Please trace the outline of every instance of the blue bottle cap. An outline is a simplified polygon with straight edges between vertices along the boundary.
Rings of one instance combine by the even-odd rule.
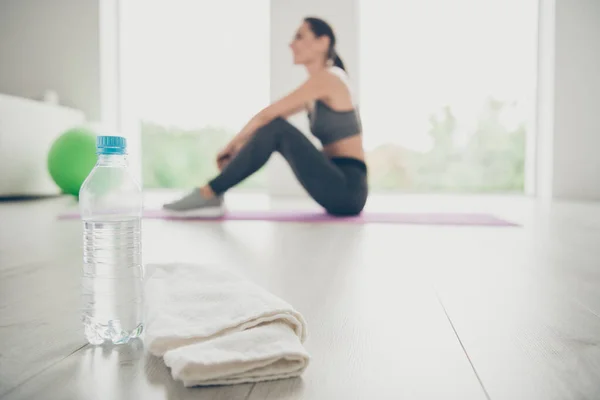
[[[97,154],[104,155],[122,155],[126,154],[126,138],[119,136],[97,136]]]

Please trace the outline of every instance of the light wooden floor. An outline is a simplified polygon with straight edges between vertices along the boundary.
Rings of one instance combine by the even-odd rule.
[[[84,345],[79,318],[79,282],[81,263],[81,230],[79,221],[56,221],[55,216],[69,201],[65,199],[0,204],[0,397],[8,399],[359,399],[600,399],[600,204],[557,204],[547,209],[528,204],[506,211],[521,215],[524,228],[487,228],[325,224],[319,225],[254,222],[205,223],[144,220],[144,262],[217,262],[235,266],[239,271],[293,304],[307,318],[310,336],[305,346],[314,358],[302,378],[252,385],[188,389],[173,381],[161,360],[146,355],[141,341],[130,347],[98,348]]]

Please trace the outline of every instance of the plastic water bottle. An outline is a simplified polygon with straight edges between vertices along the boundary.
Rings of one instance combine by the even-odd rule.
[[[79,195],[80,212],[83,223],[83,275],[82,279],[83,311],[82,319],[87,341],[92,344],[111,342],[115,344],[123,344],[141,335],[143,330],[143,273],[141,241],[141,220],[143,205],[143,199],[140,185],[133,177],[128,167],[126,139],[118,136],[97,136],[97,163],[82,185]]]

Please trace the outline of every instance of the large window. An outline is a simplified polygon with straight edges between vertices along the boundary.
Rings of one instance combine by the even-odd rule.
[[[359,64],[354,71],[359,83],[360,104],[372,191],[453,192],[522,192],[527,190],[533,174],[537,33],[538,0],[356,0],[358,17],[332,19],[344,48],[341,54],[351,60],[355,50]],[[213,1],[179,0],[154,2],[122,0],[121,63],[121,82],[125,89],[124,105],[140,129],[142,175],[145,188],[183,188],[201,184],[216,173],[215,154],[254,113],[270,102],[271,76],[289,63],[287,44],[297,24],[310,7],[275,7],[271,0],[231,0]],[[266,171],[261,171],[242,183],[239,187],[267,188]],[[354,1],[347,2],[347,10],[323,1],[341,13],[350,10]],[[295,70],[290,70],[290,81],[299,77]],[[275,61],[276,71],[270,71],[271,59]],[[357,30],[358,40],[348,34]],[[275,86],[286,80],[274,79]],[[270,21],[274,9],[277,19]]]
[[[537,0],[360,0],[360,83],[361,107],[373,190],[480,192],[523,192],[533,164],[532,153],[535,108]]]
[[[214,158],[217,152],[248,120],[253,114],[268,104],[270,72],[269,64],[270,24],[269,0],[226,0],[214,1],[178,0],[151,2],[140,0],[122,0],[121,21],[121,76],[129,118],[134,118],[140,131],[143,184],[145,188],[185,188],[201,184],[217,172]],[[265,183],[265,171],[260,171],[239,187],[262,187]]]

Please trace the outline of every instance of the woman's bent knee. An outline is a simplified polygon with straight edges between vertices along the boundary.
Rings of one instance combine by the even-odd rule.
[[[277,118],[272,120],[268,123],[257,129],[254,135],[253,139],[260,141],[278,142],[287,132],[285,131],[289,130],[289,123],[282,118]]]
[[[277,117],[261,127],[256,131],[257,134],[266,133],[273,133],[277,134],[282,132],[288,129],[292,125],[281,117]]]

